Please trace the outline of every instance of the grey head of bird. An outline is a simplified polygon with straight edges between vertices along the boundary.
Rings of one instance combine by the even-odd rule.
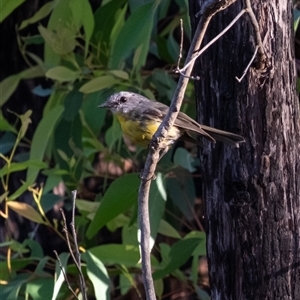
[[[150,100],[143,96],[132,92],[122,91],[123,92],[116,93],[112,95],[102,104],[97,107],[101,108],[105,108],[109,109],[114,113],[120,113],[124,114],[128,113],[134,109],[135,109],[142,103],[146,101],[150,101]]]

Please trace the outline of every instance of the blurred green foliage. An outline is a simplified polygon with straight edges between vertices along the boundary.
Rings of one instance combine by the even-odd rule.
[[[139,183],[138,172],[145,155],[144,151],[124,141],[117,121],[107,111],[96,108],[111,94],[121,90],[130,90],[169,103],[176,85],[176,76],[172,71],[175,67],[179,53],[178,36],[179,19],[183,18],[186,38],[190,37],[186,0],[149,1],[121,0],[102,1],[101,5],[93,10],[88,0],[53,0],[41,7],[28,19],[17,24],[20,50],[28,64],[28,69],[4,79],[0,84],[1,95],[0,104],[2,108],[17,88],[21,80],[42,77],[53,83],[49,90],[37,85],[33,90],[33,94],[49,97],[43,111],[43,116],[34,132],[32,140],[26,139],[26,133],[31,123],[32,110],[17,116],[18,122],[12,125],[1,115],[0,130],[5,133],[0,138],[3,167],[0,171],[1,184],[4,191],[0,198],[4,208],[1,217],[8,218],[8,210],[12,210],[22,217],[46,226],[63,239],[58,219],[49,220],[46,214],[64,197],[70,197],[70,190],[78,189],[80,197],[76,202],[77,214],[76,222],[83,262],[83,271],[86,277],[89,295],[94,295],[98,299],[110,299],[113,278],[118,277],[120,293],[124,296],[131,287],[137,290],[136,277],[141,271],[137,233],[137,195]],[[198,162],[185,148],[178,148],[173,157],[171,152],[162,159],[157,171],[157,179],[153,182],[150,197],[150,212],[152,244],[159,255],[153,255],[152,259],[157,297],[161,298],[164,292],[164,278],[172,274],[205,300],[205,293],[198,288],[198,259],[205,254],[205,235],[198,227],[190,225],[190,234],[184,234],[182,220],[188,222],[199,218],[193,211],[196,195],[192,174]],[[75,290],[79,285],[76,270],[67,253],[60,253],[62,267],[53,257],[44,256],[42,248],[35,240],[34,233],[28,233],[28,239],[20,243],[9,238],[1,244],[0,281],[0,299],[67,299],[70,294],[60,268],[65,269],[71,285]],[[103,226],[111,232],[121,230],[121,242],[98,245],[96,235]],[[26,170],[26,177],[15,191],[9,189],[12,173]],[[10,0],[5,2],[0,22],[24,1]],[[92,179],[96,182],[95,202],[84,196],[86,182]],[[29,45],[44,44],[44,58],[39,57],[28,49]],[[183,109],[193,111],[190,105],[194,90],[189,85]],[[22,31],[30,26],[37,26],[39,35],[22,36]],[[35,202],[31,205],[20,201],[20,197],[29,190]],[[64,195],[59,197],[52,190],[64,182]],[[173,243],[162,242],[154,245],[158,233]],[[20,144],[29,151],[21,154],[15,154]],[[190,258],[188,272],[183,272],[181,268]],[[43,184],[37,184],[37,178],[43,175]],[[47,26],[40,24],[46,18]],[[160,63],[163,67],[157,68]]]

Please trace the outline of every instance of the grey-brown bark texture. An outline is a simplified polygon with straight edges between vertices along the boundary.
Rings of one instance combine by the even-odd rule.
[[[245,137],[246,143],[237,150],[221,144],[212,145],[205,143],[200,153],[205,181],[204,195],[206,210],[207,245],[212,299],[271,299],[300,299],[300,148],[299,125],[299,104],[295,89],[296,76],[294,65],[292,2],[279,0],[270,1],[251,0],[252,6],[258,21],[265,51],[270,64],[265,73],[261,74],[252,67],[241,83],[235,80],[235,76],[241,76],[254,51],[255,45],[253,30],[249,18],[245,15],[215,44],[200,58],[194,70],[202,79],[196,83],[196,90],[200,123],[241,134]],[[242,1],[238,1],[226,10],[215,16],[208,29],[206,43],[220,32],[237,14],[243,7]],[[190,0],[190,12],[193,29],[198,21],[195,14],[206,0],[195,1]]]

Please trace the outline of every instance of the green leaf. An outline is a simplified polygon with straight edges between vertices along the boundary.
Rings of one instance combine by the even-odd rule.
[[[86,235],[89,239],[93,237],[106,223],[112,219],[128,209],[137,201],[138,189],[140,180],[135,172],[131,174],[127,174],[122,176],[117,179],[111,184],[101,200],[99,207],[95,215],[95,217],[88,228]]]
[[[156,88],[159,92],[159,96],[161,97],[165,97],[171,100],[173,96],[173,92],[176,88],[176,84],[175,80],[171,77],[169,73],[164,70],[157,69],[153,71],[151,78],[151,83],[154,84]]]
[[[112,70],[108,72],[112,74],[116,77],[124,80],[129,80],[129,74],[127,72],[120,70]]]
[[[110,280],[106,269],[104,265],[99,258],[89,251],[88,251],[84,253],[83,258],[84,259],[86,260],[87,274],[93,285],[96,299],[99,300],[105,299],[109,300],[110,298],[110,292],[109,288],[110,284]]]
[[[107,244],[105,245],[97,246],[88,250],[97,257],[106,265],[123,265],[127,267],[141,268],[140,257],[139,247],[130,245],[112,244]],[[155,267],[158,263],[155,257],[151,256],[151,265]]]
[[[294,22],[294,29],[295,33],[297,31],[300,19],[300,10],[296,9],[293,10]]]
[[[137,224],[135,223],[131,225],[129,225],[128,219],[126,223],[127,224],[123,224],[122,229],[122,243],[126,245],[132,245],[137,246],[139,245],[138,238],[138,231]]]
[[[110,47],[110,49],[114,49],[113,48],[120,32],[124,26],[125,22],[125,17],[127,12],[128,6],[128,4],[126,4],[119,10],[118,10],[114,16],[115,21],[112,27],[109,39]]]
[[[155,293],[158,299],[162,299],[162,297],[164,290],[164,284],[162,279],[157,279],[159,280],[155,280],[154,283]]]
[[[38,29],[41,35],[44,39],[46,43],[51,49],[53,52],[59,55],[64,55],[69,53],[73,51],[76,45],[75,35],[70,28],[66,27],[61,27],[63,26],[60,22],[60,27],[56,29],[56,31],[51,30],[53,29],[46,28],[41,25],[38,26]]]
[[[31,280],[27,282],[26,287],[26,292],[33,298],[31,299],[39,300],[50,299],[51,297],[54,285],[53,280],[52,278],[36,278],[35,280]]]
[[[21,24],[19,28],[19,30],[21,30],[27,27],[28,25],[33,24],[41,20],[50,14],[53,9],[55,5],[55,1],[50,1],[42,6],[31,18],[24,20]]]
[[[64,108],[62,105],[58,105],[51,110],[49,110],[39,123],[37,128],[34,134],[31,146],[30,153],[30,160],[38,160],[42,161],[46,150],[47,145],[57,123],[59,119],[63,112]],[[34,182],[39,171],[30,167],[27,169],[27,174],[26,178],[27,182]]]
[[[98,136],[101,129],[105,122],[105,117],[107,110],[98,108],[97,107],[101,102],[109,96],[109,94],[102,91],[98,91],[98,92],[87,94],[84,98],[83,105],[82,103],[81,119],[84,127],[86,128],[90,128],[95,136]]]
[[[91,6],[88,0],[73,0],[70,4],[75,23],[78,27],[78,32],[82,24],[85,34],[85,57],[87,56],[90,39],[91,39],[94,28],[94,18]]]
[[[58,260],[56,263],[55,272],[55,277],[54,275],[55,282],[53,291],[52,300],[56,300],[59,293],[60,289],[63,284],[65,280],[65,278],[63,272],[66,272],[66,269],[68,261],[70,254],[68,253],[61,253],[59,256],[60,260],[60,264]],[[49,299],[51,298],[46,298]]]
[[[205,256],[206,254],[206,236],[205,232],[197,231],[190,231],[184,238],[184,239],[193,238],[198,238],[200,241],[198,245],[193,252],[193,255],[198,257],[201,256]]]
[[[13,194],[9,196],[10,201],[11,200],[14,200],[27,191],[28,187],[32,185],[34,183],[36,176],[36,174],[32,173],[30,177],[23,183],[22,184]]]
[[[30,257],[37,259],[42,259],[44,256],[43,251],[41,245],[37,242],[33,240],[29,239],[25,239],[23,242],[23,247],[27,248],[26,249],[30,248]]]
[[[26,203],[23,203],[15,201],[8,201],[7,204],[7,206],[18,214],[30,220],[39,224],[45,224],[44,220],[43,219],[39,213],[31,206]]]
[[[59,47],[53,48],[54,45],[48,44],[46,42],[45,47],[44,59],[46,67],[53,67],[59,65],[61,57],[58,55],[62,55],[68,53],[74,49],[76,41],[75,40],[75,35],[77,30],[74,25],[73,18],[71,8],[71,4],[73,0],[65,0],[61,1],[58,1],[51,14],[47,25],[47,29],[51,32],[58,32],[56,45]],[[65,39],[60,36],[65,36]],[[65,33],[61,32],[64,31]]]
[[[7,17],[19,6],[24,2],[26,1],[24,0],[1,0],[1,8],[0,19],[0,23]]]
[[[20,78],[23,79],[29,79],[41,77],[44,77],[45,72],[44,68],[38,65],[35,66],[31,67],[22,71],[22,72],[18,74],[20,74]]]
[[[20,118],[21,122],[20,134],[19,138],[22,139],[25,135],[27,131],[28,127],[31,122],[30,115],[31,117],[32,111],[33,110],[29,110],[27,111],[22,115],[17,116]]]
[[[116,79],[114,76],[110,75],[103,75],[105,76],[98,77],[91,80],[83,85],[79,90],[81,92],[87,94],[102,90],[103,89],[112,87],[118,83],[120,83],[120,80]]]
[[[75,81],[78,77],[79,76],[79,72],[75,71],[63,66],[58,66],[48,70],[45,75],[47,77],[53,80],[56,80],[60,82],[71,82]]]
[[[0,84],[0,106],[3,106],[5,103],[15,91],[20,81],[20,77],[19,74],[15,74],[17,75],[12,75],[4,79]]]
[[[8,195],[9,193],[9,191],[5,192],[0,195],[0,203],[2,203]]]
[[[0,141],[0,153],[3,155],[5,155],[10,152],[12,148],[13,148],[16,142],[16,138],[17,139],[16,135],[10,132],[6,132],[1,136]]]
[[[177,230],[166,221],[162,219],[159,225],[158,232],[159,233],[166,236],[178,239],[181,239],[181,237]]]
[[[201,239],[195,238],[190,238],[188,239],[180,240],[172,246],[170,251],[169,254],[169,260],[167,264],[164,269],[155,271],[153,274],[153,279],[158,280],[156,279],[162,278],[171,273],[183,265],[192,254],[194,250],[201,241]]]
[[[166,182],[168,194],[172,201],[179,209],[185,216],[187,219],[191,220],[194,216],[191,209],[194,205],[195,200],[196,198],[194,181],[190,173],[185,169],[178,167],[172,171],[177,175],[172,178],[167,178]]]
[[[137,47],[137,48],[134,54],[133,61],[133,65],[135,69],[139,69],[145,64],[148,53],[149,45],[145,43]]]
[[[39,160],[35,159],[31,160],[30,160],[18,163],[11,163],[8,169],[8,166],[6,165],[1,169],[0,170],[0,178],[2,178],[6,175],[11,173],[20,171],[25,170],[28,168],[31,168],[36,170],[40,170],[47,167],[47,164]]]
[[[198,299],[205,300],[211,300],[211,298],[207,292],[203,289],[197,285],[196,287],[195,285],[195,289],[197,293],[198,297]]]
[[[149,213],[150,219],[151,241],[153,244],[151,246],[151,249],[154,244],[161,221],[163,215],[167,197],[165,186],[165,181],[163,176],[162,173],[158,173],[157,176],[156,180],[152,182],[150,190],[149,199]]]
[[[92,248],[89,251],[97,257],[101,258],[101,261],[106,265],[113,265],[117,264],[124,265],[127,267],[141,267],[139,262],[140,258],[140,255],[138,246],[127,245],[115,244],[106,244],[108,245],[103,245]]]
[[[119,21],[119,16],[120,8],[124,6],[124,3],[127,9],[127,5],[124,0],[119,0],[117,1],[110,1],[99,7],[94,14],[95,26],[93,37],[92,39],[94,43],[99,42],[104,45],[109,45],[109,40],[112,33],[112,30],[117,22]],[[105,24],[105,26],[102,25]]]
[[[42,208],[45,213],[49,211],[53,208],[55,204],[62,200],[62,197],[51,193],[43,195],[42,196],[41,201],[40,205],[41,203]],[[56,186],[62,181],[61,177],[59,177],[61,181],[57,182]],[[47,181],[48,183],[48,178]],[[45,191],[44,189],[43,192]]]
[[[30,68],[29,68],[17,74],[12,75],[4,79],[0,84],[0,107],[3,106],[10,97],[14,92],[19,84],[20,80],[33,78],[40,77],[44,76],[44,69],[39,66],[35,66]]]
[[[174,164],[180,165],[182,167],[186,169],[191,173],[195,172],[196,170],[195,166],[198,165],[198,161],[192,156],[190,152],[183,148],[177,148],[177,149],[174,155]]]
[[[112,51],[111,58],[109,63],[110,69],[118,69],[120,65],[131,53],[135,49],[144,44],[147,50],[150,42],[151,32],[153,27],[154,17],[154,13],[156,8],[153,3],[147,3],[137,9],[131,14],[116,38]],[[143,16],[143,18],[140,17]]]
[[[79,211],[83,211],[91,213],[97,211],[98,207],[99,207],[99,203],[97,202],[90,201],[81,199],[76,199],[76,207]]]
[[[113,123],[111,127],[105,132],[105,141],[107,145],[111,148],[123,135],[120,124],[116,117],[117,116],[113,116]]]
[[[134,283],[134,279],[125,266],[122,266],[122,270],[121,268],[122,273],[119,277],[119,283],[121,294],[122,295],[124,296],[129,290],[133,285],[132,283]]]
[[[20,291],[23,285],[25,285],[29,278],[30,274],[18,274],[18,275],[13,278],[13,279],[9,280],[7,285],[1,285],[0,292],[0,299],[5,299],[10,300],[21,299],[23,298],[19,297]]]
[[[37,265],[34,271],[35,275],[44,277],[46,272],[45,269],[47,263],[49,263],[49,257],[45,256],[45,257],[42,256],[39,260]],[[52,286],[51,293],[50,297],[52,294],[53,286]],[[52,284],[53,285],[53,280],[51,280]]]
[[[0,112],[0,131],[7,131],[12,132],[16,134],[17,132],[17,130],[11,125],[9,123],[4,117],[1,111]]]
[[[180,51],[179,46],[176,40],[174,39],[173,32],[170,32],[170,33],[167,40],[167,46],[169,53],[172,58],[172,61],[175,62],[178,58],[179,53]]]
[[[64,181],[67,181],[69,188],[75,189],[78,181],[82,175],[83,160],[82,149],[82,124],[80,120],[79,111],[83,98],[83,94],[78,91],[78,89],[74,89],[74,90],[68,93],[65,99],[64,104],[65,109],[63,115],[61,119],[58,123],[54,131],[54,145],[55,149],[60,150],[60,153],[65,153],[62,157],[57,155],[57,161],[61,169],[72,171],[68,175],[64,177]]]

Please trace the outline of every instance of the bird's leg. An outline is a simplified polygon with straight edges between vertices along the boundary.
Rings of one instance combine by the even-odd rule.
[[[160,148],[159,156],[159,160],[157,161],[160,161],[164,155],[168,152],[169,148],[170,147],[165,147],[161,149]]]
[[[156,179],[156,175],[154,174],[149,178],[144,178],[142,174],[143,174],[144,169],[142,169],[139,174],[138,177],[143,180],[149,181],[150,180],[155,180]]]

